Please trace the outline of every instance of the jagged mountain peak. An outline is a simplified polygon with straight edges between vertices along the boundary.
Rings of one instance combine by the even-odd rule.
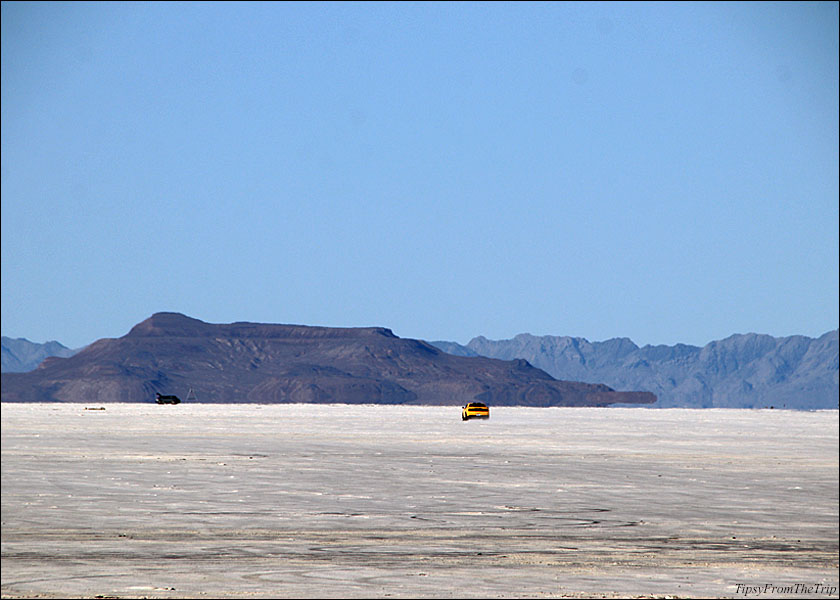
[[[25,338],[10,338],[2,335],[2,372],[25,372],[33,370],[47,358],[52,357],[70,357],[78,351],[71,349],[56,341],[50,341],[43,343],[32,342]]]
[[[508,359],[523,358],[557,378],[591,382],[603,382],[616,389],[646,389],[658,394],[658,406],[711,407],[739,407],[838,408],[838,329],[827,332],[815,339],[800,335],[777,338],[766,334],[738,333],[699,347],[685,344],[646,346],[640,348],[628,338],[615,338],[602,342],[589,342],[583,338],[521,334],[507,340],[490,340],[480,335],[469,342],[467,349],[480,355]]]

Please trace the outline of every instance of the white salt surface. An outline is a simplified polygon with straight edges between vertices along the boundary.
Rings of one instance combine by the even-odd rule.
[[[838,597],[838,412],[592,408],[491,408],[491,420],[461,422],[460,407],[269,405],[105,405],[63,404],[2,404],[2,597],[206,598],[733,597]]]

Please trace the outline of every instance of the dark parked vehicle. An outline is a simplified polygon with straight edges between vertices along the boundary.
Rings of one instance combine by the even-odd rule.
[[[179,404],[180,400],[177,396],[173,395],[161,395],[160,393],[156,393],[156,402],[159,404]]]

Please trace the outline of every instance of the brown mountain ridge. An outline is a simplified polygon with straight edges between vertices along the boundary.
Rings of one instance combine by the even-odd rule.
[[[446,353],[423,341],[399,338],[386,328],[338,328],[241,322],[214,325],[177,313],[158,313],[133,327],[127,335],[114,339],[101,339],[69,358],[48,358],[34,372],[2,374],[2,402],[154,402],[154,393],[177,394],[184,400],[191,387],[200,403],[325,403],[447,405],[479,400],[495,406],[604,406],[617,403],[648,404],[657,400],[650,392],[616,392],[605,385],[557,380],[526,361],[457,356]]]

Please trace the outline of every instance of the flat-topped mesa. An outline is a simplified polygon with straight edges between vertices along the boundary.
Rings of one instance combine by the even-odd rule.
[[[180,337],[202,337],[206,336],[225,337],[258,338],[347,338],[369,336],[396,337],[390,329],[382,327],[351,327],[345,328],[281,324],[271,324],[247,322],[236,322],[228,324],[212,324],[175,312],[159,312],[133,327],[126,337],[159,337],[163,336]]]
[[[155,313],[118,339],[100,339],[72,357],[47,363],[31,373],[3,374],[2,400],[10,402],[153,402],[155,393],[185,396],[192,387],[203,403],[319,403],[459,405],[475,400],[498,406],[602,406],[618,403],[648,403],[656,401],[652,393],[626,394],[599,384],[559,381],[522,359],[509,361],[483,357],[451,356],[422,340],[400,338],[384,327],[340,328],[243,322],[211,324],[177,313]]]

